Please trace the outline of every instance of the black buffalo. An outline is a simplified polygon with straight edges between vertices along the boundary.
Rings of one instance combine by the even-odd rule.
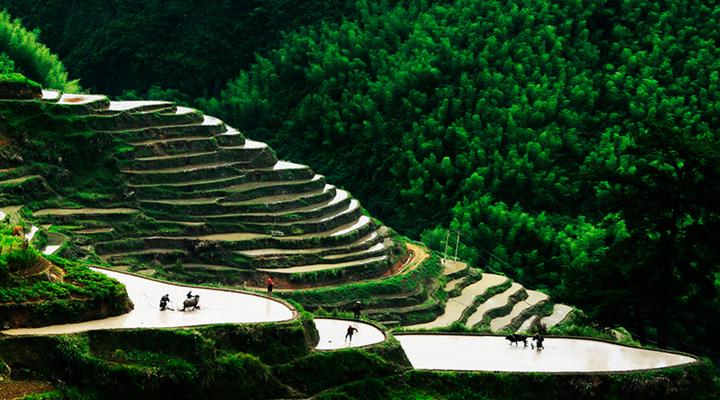
[[[526,335],[516,334],[512,334],[507,336],[504,338],[510,342],[509,344],[512,345],[513,343],[517,346],[517,342],[522,342],[524,345],[524,347],[527,347],[527,341],[528,337]]]

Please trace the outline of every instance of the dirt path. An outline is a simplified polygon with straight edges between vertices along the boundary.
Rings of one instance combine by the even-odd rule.
[[[392,268],[382,275],[383,278],[401,273],[407,273],[415,269],[431,256],[423,247],[407,242],[406,246],[410,255],[402,262],[396,263]]]

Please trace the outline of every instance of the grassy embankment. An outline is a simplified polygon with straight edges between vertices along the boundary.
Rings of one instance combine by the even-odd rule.
[[[235,325],[218,325],[185,329],[118,330],[98,331],[59,337],[21,337],[0,339],[0,355],[19,379],[25,374],[37,374],[68,385],[46,398],[62,398],[73,393],[80,398],[118,398],[137,397],[150,398],[176,396],[187,398],[200,398],[210,393],[216,398],[273,398],[304,397],[366,377],[380,378],[395,375],[408,369],[409,365],[397,341],[392,339],[382,344],[362,349],[350,349],[333,352],[311,351],[318,339],[310,313],[301,312],[299,318],[290,322]]]
[[[130,310],[133,306],[126,294],[124,286],[118,282],[102,274],[91,271],[86,264],[57,257],[45,257],[31,244],[24,248],[22,238],[12,235],[12,226],[0,223],[0,327],[12,328],[41,326],[62,323],[75,322],[121,314]]]

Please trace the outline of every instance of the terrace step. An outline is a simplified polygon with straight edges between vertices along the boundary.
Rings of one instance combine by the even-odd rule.
[[[237,253],[248,256],[255,257],[276,257],[295,254],[319,254],[341,250],[345,248],[354,248],[368,244],[375,244],[373,243],[381,237],[376,230],[364,236],[352,243],[335,246],[315,248],[295,249],[267,248],[255,249],[239,251]]]
[[[84,117],[85,122],[94,130],[108,132],[119,132],[135,130],[154,126],[173,125],[194,125],[201,124],[204,119],[203,114],[196,110],[191,108],[178,106],[167,110],[171,112],[162,112],[164,110],[139,112],[119,112],[113,113],[103,110],[107,109],[109,104],[104,105],[106,106],[94,110],[89,114]]]
[[[230,193],[244,193],[263,188],[279,186],[288,186],[292,187],[312,182],[317,182],[323,180],[324,176],[315,174],[311,179],[297,181],[299,180],[285,181],[269,181],[253,182],[235,185],[220,189],[218,190]]]
[[[233,232],[229,233],[212,234],[198,237],[197,239],[204,241],[225,241],[229,242],[234,241],[244,241],[256,239],[260,238],[264,238],[271,237],[268,235],[255,233],[243,232]]]
[[[91,235],[96,234],[109,233],[113,232],[114,228],[112,227],[102,227],[100,228],[94,228],[84,229],[74,230],[73,232],[74,234],[85,235]]]
[[[140,200],[141,203],[157,204],[176,205],[190,205],[207,206],[216,205],[221,198],[215,197],[217,198],[203,198],[173,199],[151,200],[153,199],[144,200]]]
[[[346,248],[344,252],[327,255],[307,254],[301,256],[295,253],[293,257],[280,257],[276,258],[264,257],[253,261],[253,266],[258,269],[278,270],[288,268],[301,266],[310,264],[315,265],[340,265],[354,261],[370,259],[387,254],[388,249],[383,242],[379,242],[368,248],[357,251]]]
[[[0,186],[5,185],[19,185],[26,182],[27,181],[33,179],[39,179],[43,178],[39,175],[26,175],[19,177],[0,181]]]
[[[209,179],[191,180],[179,182],[161,183],[137,184],[128,183],[128,187],[135,188],[167,188],[178,189],[199,190],[206,187],[223,187],[223,185],[234,184],[234,183],[243,182],[245,178],[242,176],[233,176],[229,177],[226,177],[214,179]]]
[[[87,215],[100,215],[135,214],[139,212],[138,210],[129,208],[106,208],[108,209],[100,208],[52,208],[48,209],[44,209],[33,212],[33,216],[39,217],[40,216],[54,216]]]
[[[184,251],[179,249],[153,248],[137,250],[111,253],[99,254],[99,256],[102,260],[107,261],[111,260],[115,258],[120,258],[137,255],[148,254],[173,254],[184,255],[188,253]]]
[[[121,170],[132,183],[158,183],[160,184],[185,181],[194,177],[198,177],[207,178],[215,176],[220,176],[237,175],[241,173],[243,163],[224,161],[205,164],[188,165],[179,167],[160,169],[136,170]]]
[[[467,326],[472,327],[481,322],[487,313],[493,310],[507,306],[509,304],[510,298],[525,290],[523,286],[517,282],[513,282],[511,286],[506,290],[492,297],[480,305],[474,313],[468,317],[466,324]]]
[[[161,155],[156,155],[144,157],[139,157],[132,159],[128,159],[121,161],[121,165],[125,166],[131,169],[143,170],[172,168],[189,165],[202,164],[225,161],[230,161],[221,152],[215,151],[197,151],[177,154]]]
[[[293,223],[309,219],[324,217],[330,215],[335,215],[348,207],[351,202],[349,195],[346,191],[335,189],[335,196],[331,199],[326,199],[307,206],[291,207],[276,211],[248,212],[235,212],[224,214],[200,214],[192,217],[211,222],[226,222],[231,223],[240,221],[247,222],[267,222],[275,224],[284,222]]]
[[[288,235],[297,235],[314,232],[327,231],[359,219],[362,214],[359,207],[354,208],[348,208],[340,212],[334,212],[328,216],[320,218],[306,219],[295,219],[293,214],[286,215],[293,220],[286,222],[270,221],[259,222],[239,221],[244,228],[250,231],[257,232],[282,232],[282,234],[275,233],[275,236]],[[283,217],[283,221],[287,219]]]
[[[256,151],[260,150],[269,149],[269,147],[266,143],[252,140],[250,139],[245,139],[243,144],[233,145],[219,145],[220,148],[224,150],[252,150]],[[232,134],[223,134],[226,136],[232,136]],[[222,134],[217,136],[223,135]]]
[[[376,320],[394,320],[405,321],[410,316],[417,313],[424,314],[436,314],[436,310],[442,306],[439,300],[432,296],[427,296],[422,302],[409,305],[374,308],[369,308],[364,311],[365,314]]]
[[[361,250],[352,252],[328,255],[323,257],[325,260],[332,261],[338,261],[353,258],[359,258],[359,256],[370,257],[374,257],[378,255],[378,253],[384,253],[388,250],[384,243],[380,242],[366,249]]]
[[[236,267],[220,265],[207,264],[191,263],[186,264],[182,264],[184,268],[193,270],[210,271],[214,272],[223,271],[236,271],[239,269]],[[169,267],[168,265],[164,267]]]
[[[339,236],[345,235],[353,231],[360,230],[360,228],[371,223],[371,221],[367,216],[362,216],[361,218],[348,224],[343,225],[334,229],[322,232],[316,232],[298,235],[276,237],[275,239],[282,241],[287,241],[300,239]],[[271,237],[270,235],[266,235],[243,232],[236,232],[232,233],[228,233],[214,234],[198,237],[199,240],[210,241],[236,241],[249,240],[244,236],[252,236],[252,239],[264,237]]]
[[[324,204],[336,196],[336,188],[330,184],[321,190],[312,192],[289,195],[282,195],[263,198],[259,200],[250,200],[243,202],[223,202],[221,198],[197,198],[153,200],[141,200],[143,208],[160,212],[180,212],[188,216],[199,216],[224,215],[231,213],[274,212],[286,213],[290,210],[306,204]]]
[[[216,143],[209,137],[196,134],[192,136],[174,137],[163,139],[144,139],[140,141],[129,143],[129,147],[122,156],[126,159],[155,156],[204,152],[214,152],[218,150]]]
[[[257,269],[260,271],[276,274],[289,274],[313,272],[340,269],[350,268],[381,262],[387,260],[387,255],[384,255],[376,257],[334,264],[320,264],[296,266],[288,268],[266,269]]]
[[[186,196],[198,196],[204,193],[211,195],[224,196],[226,201],[243,201],[265,196],[282,195],[297,193],[304,193],[316,190],[320,190],[324,187],[326,183],[323,176],[319,175],[315,175],[312,179],[302,179],[291,181],[274,181],[254,182],[243,184],[233,185],[217,189],[212,189],[182,194]]]
[[[90,111],[95,110],[101,110],[107,108],[110,102],[106,96],[102,95],[71,94],[70,94],[64,93],[55,102],[55,104],[66,106],[71,106],[79,108],[74,112],[82,113],[82,110]]]
[[[161,138],[162,139],[150,139],[137,142],[130,142],[129,144],[133,146],[154,145],[164,144],[176,142],[201,141],[210,141],[210,138],[203,136],[189,136],[187,137]]]
[[[187,124],[173,125],[157,125],[123,130],[119,131],[117,130],[109,131],[97,130],[97,132],[115,136],[121,138],[130,143],[151,140],[188,137],[206,137],[209,139],[213,136],[226,130],[225,123],[215,117],[204,116],[202,121]]]
[[[62,95],[63,94],[59,91],[55,90],[43,89],[42,92],[42,100],[46,102],[58,102]]]
[[[0,178],[3,179],[10,179],[16,177],[16,173],[18,169],[19,168],[13,167],[9,167],[11,168],[4,168],[0,169]]]
[[[195,245],[200,241],[218,242],[225,250],[237,252],[241,250],[266,248],[303,249],[310,247],[326,247],[337,246],[355,241],[358,235],[367,235],[374,226],[367,224],[343,236],[325,236],[326,232],[316,233],[314,238],[309,235],[279,237],[245,232],[236,232],[206,235],[166,236],[154,236],[119,239],[96,243],[95,250],[98,254],[105,254],[121,252],[127,252],[134,253],[140,250],[150,248],[176,249],[181,250]]]
[[[219,146],[244,146],[246,140],[243,134],[239,131],[234,128],[227,126],[227,131],[217,134],[215,137],[217,141]]]
[[[465,279],[465,277],[460,277],[462,278],[457,278],[450,281],[445,284],[444,291],[450,293],[451,292],[461,284]]]
[[[468,264],[462,262],[449,259],[443,259],[442,261],[444,268],[443,275],[447,276],[452,275],[458,275],[469,268]]]
[[[109,106],[103,111],[112,113],[127,112],[137,112],[160,111],[171,113],[176,113],[177,107],[174,103],[166,101],[110,101]]]
[[[515,304],[510,312],[506,315],[495,318],[490,322],[490,327],[493,332],[495,332],[511,328],[511,325],[527,311],[541,303],[547,301],[548,297],[546,294],[532,290],[527,290],[528,296],[526,299]]]
[[[573,308],[569,306],[562,304],[555,304],[551,315],[541,319],[541,323],[545,325],[548,329],[553,327],[564,321],[572,312]]]
[[[480,280],[464,288],[458,297],[448,299],[443,313],[434,320],[426,323],[409,326],[407,328],[420,329],[433,328],[437,327],[448,326],[454,322],[460,320],[466,309],[472,306],[475,298],[482,295],[491,288],[504,284],[509,279],[500,275],[483,273]]]
[[[205,226],[206,224],[207,223],[203,222],[181,221],[171,220],[155,220],[159,223],[164,223],[164,224],[189,226],[198,227]]]
[[[345,200],[349,200],[349,192],[339,189],[335,189],[335,196],[327,202],[323,204],[313,204],[306,206],[292,209],[276,213],[262,213],[260,214],[277,215],[287,213],[289,212],[297,214],[302,213],[316,211],[326,207],[341,203]],[[253,215],[251,212],[247,215]]]
[[[313,218],[296,220],[297,221],[285,222],[277,222],[272,225],[279,226],[288,226],[299,223],[308,224],[320,223],[327,222],[334,219],[338,218],[340,216],[358,211],[360,211],[360,206],[359,202],[355,199],[351,199],[348,204],[347,208],[336,213],[331,214],[328,216],[322,216]]]
[[[334,191],[335,187],[332,185],[326,184],[323,188],[310,191],[285,194],[280,194],[261,197],[253,198],[241,201],[224,201],[223,204],[229,206],[239,206],[261,204],[270,204],[283,203],[296,200],[301,197],[308,197],[321,194],[330,191]]]
[[[176,181],[154,182],[130,182],[128,186],[134,188],[165,188],[184,191],[195,191],[219,188],[249,183],[266,182],[281,182],[291,180],[304,180],[311,179],[315,174],[306,166],[282,161],[278,161],[271,167],[267,167],[247,169],[240,168],[244,165],[238,162],[237,174],[233,176],[219,177],[213,177],[184,174],[185,179]]]

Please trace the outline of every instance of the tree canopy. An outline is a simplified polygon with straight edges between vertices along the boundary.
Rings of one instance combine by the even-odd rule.
[[[240,1],[218,0],[193,0],[175,1],[153,0],[116,0],[96,1],[70,0],[0,0],[0,6],[5,7],[14,15],[22,17],[27,26],[38,29],[40,38],[60,56],[73,76],[82,77],[83,84],[94,91],[116,96],[128,91],[144,94],[153,87],[172,90],[163,94],[177,94],[180,99],[218,93],[228,80],[254,61],[254,54],[276,46],[284,31],[325,19],[338,19],[343,15],[352,15],[351,0],[305,0],[299,8],[297,1],[283,0],[252,0]],[[149,94],[159,94],[155,88]]]
[[[40,83],[44,86],[69,91],[80,91],[78,81],[69,81],[67,72],[58,57],[49,50],[46,46],[39,42],[37,32],[25,29],[20,20],[14,19],[5,11],[1,11],[0,16],[0,73],[6,74],[12,72],[18,72]]]

